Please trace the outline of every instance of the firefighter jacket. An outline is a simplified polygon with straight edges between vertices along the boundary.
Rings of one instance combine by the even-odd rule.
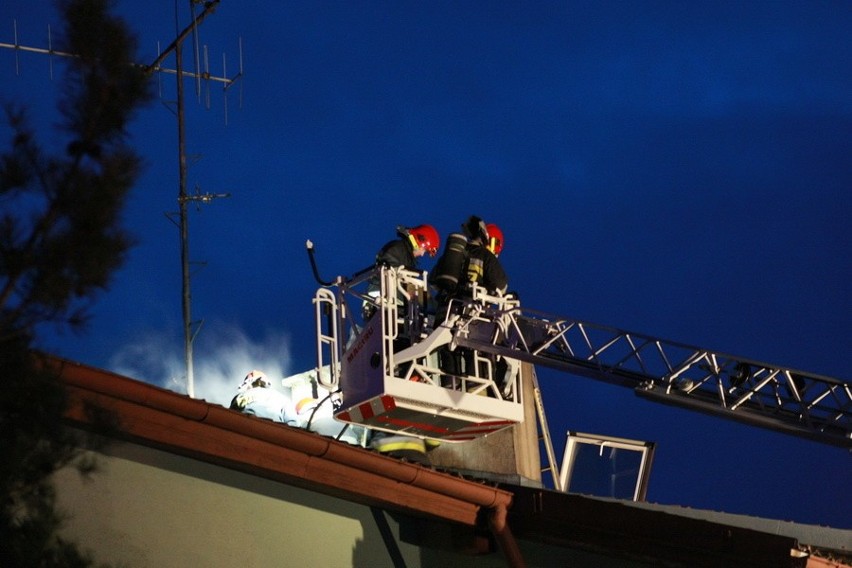
[[[239,393],[233,398],[230,407],[252,415],[292,425],[297,425],[297,418],[294,404],[286,395],[272,388],[259,386],[250,388]]]
[[[483,287],[491,294],[498,292],[504,295],[508,286],[508,278],[497,257],[478,241],[471,241],[468,246],[467,281]]]
[[[416,258],[414,257],[412,246],[407,239],[397,239],[387,243],[381,248],[376,257],[376,265],[383,265],[393,267],[403,267],[409,270],[417,270]]]
[[[406,237],[388,242],[384,245],[377,254],[375,262],[376,266],[401,267],[413,271],[417,271],[417,261],[414,255],[412,246]],[[378,278],[372,278],[368,284],[367,294],[371,296],[378,296],[380,285]]]
[[[330,399],[327,397],[321,400],[311,398],[300,401],[296,406],[299,421],[298,426],[304,429],[354,445],[361,445],[363,439],[366,435],[364,427],[340,422],[333,418],[333,405]]]

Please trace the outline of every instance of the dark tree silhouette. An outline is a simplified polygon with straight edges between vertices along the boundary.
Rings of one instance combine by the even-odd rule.
[[[60,383],[41,365],[35,348],[39,327],[48,325],[82,331],[94,297],[107,289],[111,276],[123,263],[134,239],[120,226],[121,211],[141,169],[141,160],[127,144],[126,126],[138,109],[150,99],[150,81],[143,68],[132,64],[136,49],[135,38],[123,21],[112,15],[110,0],[62,0],[57,3],[64,23],[59,50],[75,55],[65,59],[67,69],[60,98],[61,133],[67,141],[65,148],[53,154],[45,150],[28,124],[26,107],[9,103],[5,108],[12,135],[8,150],[0,154],[0,381],[0,536],[0,566],[89,566],[92,560],[57,534],[63,519],[56,506],[50,475],[59,468],[73,464],[85,473],[92,466],[84,458],[88,440],[63,426],[62,418],[67,399]]]

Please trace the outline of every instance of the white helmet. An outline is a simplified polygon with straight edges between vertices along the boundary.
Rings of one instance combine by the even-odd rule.
[[[242,391],[254,387],[270,388],[272,384],[265,374],[265,373],[259,370],[251,370],[243,380],[238,390]]]

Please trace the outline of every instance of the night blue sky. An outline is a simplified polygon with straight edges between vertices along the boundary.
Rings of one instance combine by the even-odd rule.
[[[225,404],[245,372],[256,367],[281,376],[309,369],[315,360],[311,298],[315,287],[303,243],[314,240],[322,275],[350,274],[367,265],[398,224],[432,223],[444,237],[472,213],[501,225],[507,239],[501,261],[527,307],[848,380],[852,325],[849,215],[852,211],[852,10],[850,2],[224,2],[199,30],[215,75],[236,73],[242,37],[245,77],[225,95],[211,84],[209,110],[188,82],[187,141],[190,190],[232,195],[190,211],[190,244],[193,269],[193,317],[204,321],[195,344],[196,393]],[[657,441],[658,447],[648,497],[652,501],[852,529],[851,456],[844,450],[648,402],[619,387],[539,369],[551,432],[561,452],[566,429]],[[181,391],[183,355],[179,234],[165,214],[177,210],[178,175],[174,76],[161,77],[161,96],[132,124],[132,141],[148,164],[126,212],[126,224],[140,242],[97,305],[86,335],[43,334],[43,347],[55,353]],[[0,49],[0,97],[27,102],[48,141],[63,63],[55,57],[52,81],[46,56],[21,53]],[[150,62],[189,20],[182,1],[177,25],[172,0],[118,1],[117,8],[140,34],[140,62]],[[21,44],[46,48],[46,25],[59,26],[46,0],[6,0],[0,3],[0,42],[12,43],[14,18]]]

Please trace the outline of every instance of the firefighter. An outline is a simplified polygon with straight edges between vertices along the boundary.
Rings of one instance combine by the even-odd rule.
[[[264,372],[257,370],[252,370],[246,376],[238,388],[238,392],[231,401],[230,408],[249,414],[292,425],[297,425],[295,408],[290,398],[274,388]]]
[[[452,298],[471,296],[471,285],[476,284],[492,295],[504,295],[508,287],[508,278],[498,258],[504,246],[503,232],[496,224],[488,223],[476,216],[470,216],[461,227],[464,234],[455,233],[449,236],[446,247],[431,276],[430,283],[437,291],[438,306],[435,326],[439,325],[446,317]],[[473,353],[464,348],[446,349],[439,351],[439,367],[449,375],[477,375],[473,365]],[[499,385],[504,396],[510,396],[514,377],[518,367],[499,356],[495,362]],[[449,377],[444,377],[445,386],[452,387],[457,383]]]
[[[481,237],[481,243],[477,246],[471,245],[469,252],[471,259],[468,264],[468,279],[481,285],[491,294],[505,295],[508,287],[508,277],[497,259],[502,251],[504,243],[503,231],[495,224],[489,222],[485,227],[485,232]],[[496,376],[503,398],[513,398],[515,381],[520,369],[520,364],[516,360],[498,356],[496,360]],[[499,337],[496,341],[502,341]]]
[[[448,237],[446,247],[430,277],[430,285],[437,290],[439,304],[446,305],[450,298],[461,295],[470,295],[470,284],[476,284],[484,288],[490,294],[505,294],[508,287],[508,278],[497,257],[503,249],[504,240],[502,231],[496,224],[486,224],[480,217],[472,216],[461,226],[464,234],[454,233]]]
[[[409,228],[402,226],[397,227],[398,238],[389,242],[382,247],[376,257],[376,265],[381,265],[398,267],[400,266],[410,270],[417,270],[417,259],[427,254],[434,258],[440,246],[440,236],[432,225],[424,224]]]
[[[440,236],[433,226],[426,224],[409,228],[400,226],[396,229],[400,237],[385,244],[376,255],[375,266],[401,267],[410,270],[417,270],[417,259],[427,254],[433,258],[440,247]],[[371,432],[370,447],[383,454],[427,465],[429,464],[425,443],[419,438],[376,431]],[[401,333],[394,343],[394,350],[397,351],[410,345],[410,340]],[[376,281],[371,281],[368,287],[367,295],[378,297],[381,285]],[[372,304],[365,303],[363,313],[365,320],[371,318],[376,309]],[[404,298],[405,304],[411,299]]]
[[[473,216],[462,226],[469,238],[467,250],[468,260],[466,270],[467,282],[484,287],[489,294],[505,294],[508,287],[508,278],[497,257],[503,249],[503,232],[494,224],[486,224],[480,218]]]
[[[390,241],[383,246],[376,255],[375,266],[401,267],[415,272],[418,268],[418,259],[427,254],[431,257],[435,256],[440,246],[440,236],[432,225],[424,224],[413,227],[397,226],[398,238]],[[380,295],[380,284],[376,278],[369,282],[366,295],[376,298]],[[375,304],[366,301],[362,308],[362,314],[365,321],[371,318],[375,311]]]
[[[492,294],[496,292],[502,295],[506,294],[508,286],[508,279],[505,272],[497,259],[502,251],[504,243],[504,239],[502,231],[496,224],[486,223],[485,248],[491,256],[480,251],[476,253],[482,260],[482,285]],[[496,372],[502,396],[507,399],[513,397],[515,384],[520,368],[519,361],[498,356],[496,362]],[[469,266],[469,278],[478,275],[471,275]],[[475,256],[472,250],[471,257]]]

